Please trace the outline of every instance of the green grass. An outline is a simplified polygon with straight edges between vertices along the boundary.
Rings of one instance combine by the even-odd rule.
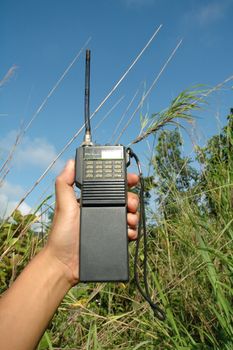
[[[226,150],[228,162],[217,161],[215,165],[203,172],[201,181],[185,192],[178,191],[175,186],[170,186],[172,205],[175,214],[171,217],[150,213],[150,224],[156,217],[157,225],[150,225],[148,240],[148,258],[149,288],[154,300],[159,300],[165,309],[167,317],[165,322],[161,322],[156,319],[147,303],[140,297],[133,280],[133,258],[136,244],[130,243],[130,260],[131,280],[129,284],[80,284],[70,290],[57,311],[38,347],[39,350],[52,349],[90,349],[103,350],[116,349],[135,350],[140,349],[155,350],[233,350],[233,260],[232,256],[233,222],[232,216],[233,208],[233,160],[230,146]],[[0,269],[1,293],[8,287],[44,242],[30,231],[30,224],[35,216],[25,217],[15,212],[15,223],[2,223],[0,241]],[[207,197],[212,206],[212,213],[206,205]],[[228,131],[228,138],[233,144],[233,133]]]

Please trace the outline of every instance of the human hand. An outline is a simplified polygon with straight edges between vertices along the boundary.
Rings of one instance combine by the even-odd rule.
[[[75,162],[70,159],[63,170],[56,180],[56,201],[55,212],[52,227],[47,244],[45,248],[51,256],[61,262],[64,269],[65,275],[68,281],[71,286],[75,285],[79,279],[79,231],[80,223],[80,205],[77,200],[73,186],[75,177]],[[129,227],[128,230],[128,234],[129,240],[135,240],[137,237],[137,227],[139,216],[137,211],[139,203],[138,197],[135,193],[128,192],[128,207],[127,222]],[[127,178],[129,187],[136,186],[140,178],[135,174],[128,174]]]

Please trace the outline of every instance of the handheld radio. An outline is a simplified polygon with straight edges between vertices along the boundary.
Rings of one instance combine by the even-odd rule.
[[[83,144],[76,150],[76,176],[75,180],[76,184],[81,190],[80,207],[81,205],[80,222],[80,282],[128,281],[129,277],[127,222],[127,188],[126,167],[128,163],[125,147],[120,145],[116,146],[97,146],[92,144],[89,112],[90,88],[90,51],[86,50],[85,96],[85,136]]]
[[[161,320],[165,320],[165,314],[158,304],[153,302],[150,295],[147,279],[147,240],[144,201],[144,184],[143,177],[139,160],[137,156],[132,150],[121,145],[94,145],[91,138],[90,115],[89,107],[90,105],[90,50],[86,50],[85,91],[85,135],[83,143],[76,151],[75,180],[76,186],[81,189],[80,207],[80,235],[79,266],[80,272],[79,277],[81,282],[116,282],[121,281],[125,282],[129,280],[129,269],[127,223],[127,176],[126,169],[130,162],[130,158],[134,158],[138,167],[140,183],[140,216],[136,246],[134,265],[134,276],[135,282],[141,294],[149,304],[153,310],[156,317]],[[139,243],[143,232],[144,252],[143,270],[144,278],[144,290],[140,285],[138,272],[137,270],[139,263]]]

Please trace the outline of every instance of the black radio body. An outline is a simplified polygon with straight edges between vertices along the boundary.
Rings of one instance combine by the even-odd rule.
[[[81,190],[80,207],[81,205],[80,220],[80,250],[79,254],[80,262],[80,282],[128,281],[129,277],[128,247],[127,226],[127,177],[126,173],[127,161],[127,155],[123,146],[80,146],[76,152],[76,175],[75,180],[76,184]]]

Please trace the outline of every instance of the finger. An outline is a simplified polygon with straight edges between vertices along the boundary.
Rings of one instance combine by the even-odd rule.
[[[68,160],[64,168],[57,178],[58,179],[62,182],[70,186],[72,186],[74,184],[75,176],[75,163],[73,159],[69,159],[71,160]]]
[[[128,175],[127,173],[127,178],[128,186],[131,187],[136,186],[138,184],[139,180],[138,174],[137,176],[135,173],[129,173]]]
[[[128,239],[132,241],[132,240],[136,240],[138,236],[138,232],[137,229],[129,228],[128,231]]]
[[[57,208],[65,207],[68,202],[72,199],[76,200],[75,195],[75,193],[73,187],[75,176],[75,165],[74,160],[69,160],[66,164],[65,168],[63,170],[60,174],[56,179],[55,188],[56,186],[56,202]]]
[[[128,207],[128,211],[134,213],[137,211],[139,204],[139,200],[138,196],[134,193],[130,192],[129,191],[127,195],[128,197],[128,201],[127,205]]]
[[[127,221],[128,225],[132,228],[136,228],[138,224],[139,220],[139,214],[138,212],[134,214],[130,213],[127,214]]]

